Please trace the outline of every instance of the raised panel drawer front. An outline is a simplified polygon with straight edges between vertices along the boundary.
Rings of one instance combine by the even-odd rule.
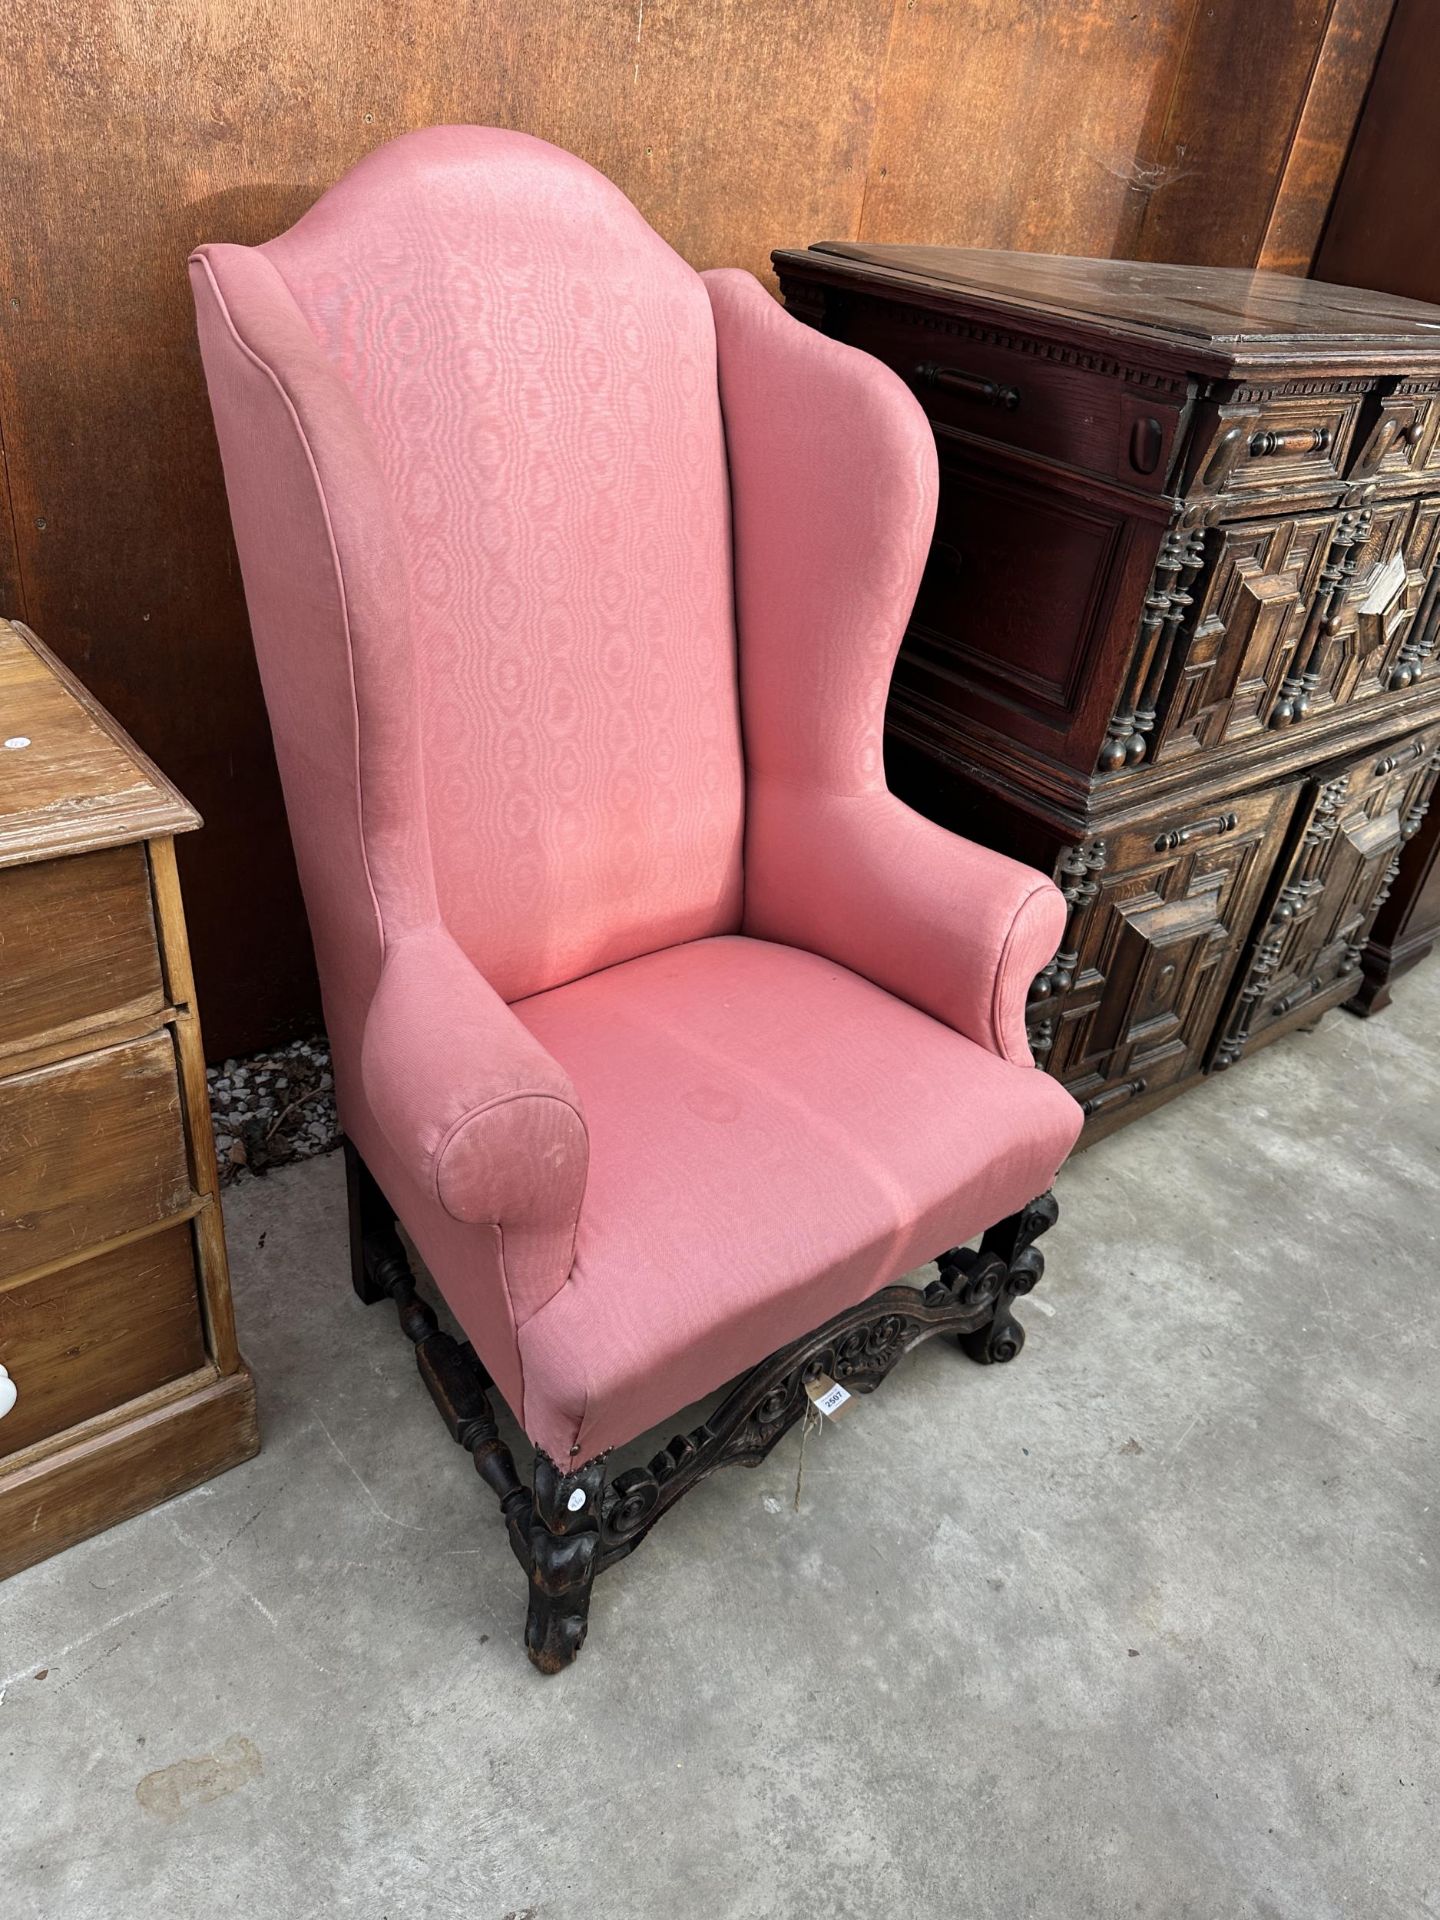
[[[96,1051],[69,1061],[0,1078],[0,1280],[50,1263],[71,1259],[86,1248],[170,1218],[190,1203],[191,1191],[174,1042],[168,1028],[139,1040]]]
[[[1323,769],[1307,787],[1302,825],[1229,1003],[1212,1065],[1224,1069],[1256,1046],[1350,998],[1359,982],[1361,957],[1372,926],[1395,880],[1403,847],[1421,826],[1434,789],[1440,757],[1440,728],[1432,725],[1379,752],[1373,749],[1344,767]]]
[[[1381,401],[1380,410],[1363,445],[1358,449],[1351,470],[1351,480],[1365,480],[1384,490],[1394,486],[1410,488],[1440,469],[1440,382],[1429,380],[1401,380]]]
[[[62,1042],[108,1019],[154,1015],[164,1006],[165,994],[152,905],[148,863],[142,846],[130,845],[0,870],[0,1072],[5,1057],[47,1042]]]
[[[910,387],[936,427],[992,441],[1077,470],[1098,474],[1149,494],[1162,493],[1173,459],[1186,391],[1185,383],[1161,379],[1147,386],[1137,371],[1127,381],[1117,363],[1101,354],[991,325],[970,327],[925,310],[864,299],[847,312],[842,338],[886,362]]]
[[[1328,504],[1337,500],[1350,460],[1352,444],[1371,381],[1349,381],[1334,390],[1306,381],[1275,389],[1235,388],[1227,399],[1206,403],[1198,417],[1192,454],[1185,463],[1192,476],[1191,499],[1218,497],[1264,509],[1267,501],[1296,506]]]
[[[190,1224],[182,1223],[88,1259],[0,1289],[0,1359],[16,1388],[16,1404],[0,1422],[0,1456],[8,1455],[204,1366],[205,1356]]]
[[[1079,848],[1058,876],[1072,903],[1072,919],[1056,962],[1042,975],[1030,1006],[1030,1028],[1038,1062],[1063,1083],[1092,1117],[1103,1115],[1200,1073],[1241,944],[1250,931],[1268,875],[1296,805],[1300,783],[1289,783],[1198,812],[1169,811]]]

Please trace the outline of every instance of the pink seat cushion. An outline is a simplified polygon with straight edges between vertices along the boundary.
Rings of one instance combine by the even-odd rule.
[[[591,1157],[571,1279],[519,1328],[526,1431],[557,1460],[593,1456],[662,1420],[841,1310],[1014,1211],[1049,1185],[1079,1132],[1080,1110],[1056,1082],[1032,1068],[1012,1065],[849,971],[808,951],[727,935],[654,953],[516,1003],[513,1011],[573,1079],[586,1117]]]

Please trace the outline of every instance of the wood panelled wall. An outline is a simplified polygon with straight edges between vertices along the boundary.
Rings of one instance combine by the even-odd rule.
[[[1343,284],[1370,287],[1440,304],[1440,112],[1436,105],[1436,82],[1440,75],[1440,9],[1433,0],[1398,0],[1315,263],[1316,276]]]
[[[447,120],[519,126],[576,151],[615,179],[663,234],[698,267],[735,262],[765,275],[770,247],[848,236],[1306,270],[1390,14],[1391,0],[722,0],[456,0],[11,0],[0,19],[0,418],[8,491],[0,492],[0,611],[21,615],[67,660],[204,811],[208,827],[182,850],[197,969],[211,1055],[247,1050],[314,1025],[318,1006],[192,328],[184,259],[200,239],[257,242],[282,229],[363,152],[404,129]]]

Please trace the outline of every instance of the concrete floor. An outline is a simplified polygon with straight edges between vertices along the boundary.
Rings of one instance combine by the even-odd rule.
[[[1380,1920],[1440,1915],[1440,1541],[1437,1532],[1440,964],[1404,982],[1391,1012],[1366,1026],[1340,1014],[1088,1152],[1061,1177],[1062,1220],[1019,1364],[985,1372],[936,1341],[909,1358],[879,1394],[807,1446],[802,1511],[794,1511],[797,1435],[755,1473],[730,1472],[697,1492],[596,1590],[589,1645],[568,1675],[543,1682],[520,1651],[521,1585],[489,1500],[434,1415],[391,1318],[359,1309],[346,1282],[341,1163],[330,1156],[243,1186],[226,1199],[242,1338],[262,1384],[263,1455],[215,1483],[12,1580],[0,1594],[0,1909],[8,1920],[244,1915],[250,1920],[617,1920],[813,1916]]]

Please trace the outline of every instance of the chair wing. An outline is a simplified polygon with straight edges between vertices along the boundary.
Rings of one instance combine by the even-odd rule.
[[[705,275],[716,317],[721,393],[732,482],[737,604],[747,771],[745,932],[820,952],[885,987],[1009,1061],[1031,1063],[1023,1016],[1028,988],[1058,947],[1065,921],[1064,899],[1044,875],[929,823],[889,793],[884,772],[884,712],[893,663],[924,565],[936,507],[936,459],[930,425],[900,380],[876,360],[824,337],[786,314],[749,275],[727,269]]]

